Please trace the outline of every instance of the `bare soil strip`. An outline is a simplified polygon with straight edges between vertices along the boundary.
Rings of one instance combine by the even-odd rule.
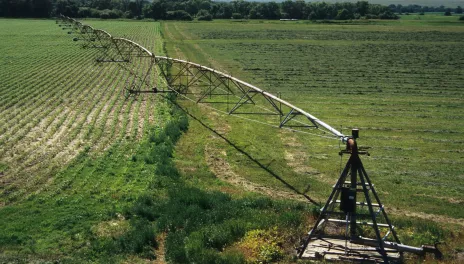
[[[307,201],[307,199],[300,195],[294,193],[278,190],[262,185],[252,182],[236,174],[231,168],[230,164],[225,160],[226,152],[223,150],[218,149],[214,147],[214,139],[212,143],[205,145],[205,156],[206,162],[212,172],[220,179],[233,185],[238,186],[242,188],[247,191],[257,192],[278,199],[289,199],[301,201]]]
[[[158,235],[157,239],[158,245],[158,247],[155,251],[156,261],[155,259],[154,263],[159,264],[165,264],[167,263],[165,257],[165,245],[166,233],[162,233]]]

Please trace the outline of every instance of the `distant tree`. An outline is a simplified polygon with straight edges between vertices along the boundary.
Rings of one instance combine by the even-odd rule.
[[[42,18],[49,17],[51,14],[53,10],[53,6],[51,0],[33,0],[32,2],[33,8],[32,12],[34,17],[38,17]]]
[[[207,10],[208,12],[210,11],[212,6],[210,1],[203,1],[199,3],[198,8],[201,10]]]
[[[302,19],[303,17],[303,13],[306,7],[306,3],[302,0],[298,0],[294,1],[290,0],[287,0],[281,3],[281,11],[283,15],[285,13],[288,18],[298,19]]]
[[[196,16],[197,18],[197,20],[202,21],[210,21],[212,20],[212,16],[207,10],[203,9],[199,11]]]
[[[81,18],[89,18],[87,17],[96,18],[101,18],[101,15],[104,10],[99,10],[94,8],[84,7],[80,7],[78,11],[78,17]],[[121,16],[123,15],[122,11],[118,10],[119,15]],[[108,14],[107,14],[103,16],[108,16],[105,18],[109,18],[109,11]]]
[[[185,11],[189,13],[190,15],[194,15],[198,13],[199,9],[199,1],[194,0],[190,0],[186,2],[185,3]]]
[[[2,9],[0,15],[7,17],[28,17],[33,15],[32,11],[33,7],[32,3],[28,0],[1,0],[0,3],[0,9]]]
[[[287,0],[281,3],[282,17],[287,18],[297,18],[292,15],[297,12],[294,11],[298,8],[295,7],[295,2],[291,0]]]
[[[232,7],[227,3],[220,3],[219,9],[216,16],[218,18],[222,18],[229,19],[232,17],[233,11]]]
[[[290,15],[294,18],[299,19],[303,19],[304,12],[306,8],[306,4],[304,0],[296,0],[294,6],[293,13]]]
[[[239,13],[243,16],[242,17],[248,16],[251,7],[251,3],[247,1],[241,0],[235,0],[230,3],[232,4],[234,11],[234,13]]]
[[[322,1],[284,0],[280,3],[255,0],[232,0],[228,1],[202,0],[0,0],[0,16],[15,17],[48,17],[52,14],[62,13],[72,17],[98,17],[109,18],[116,17],[139,18],[168,19],[167,11],[170,19],[182,19],[185,14],[178,11],[184,11],[190,14],[190,18],[186,17],[188,21],[192,16],[210,18],[199,14],[201,10],[205,10],[214,18],[220,18],[229,19],[238,14],[243,18],[262,19],[278,19],[282,17],[301,19],[358,19],[362,17],[370,18],[393,19],[399,18],[394,13],[404,13],[445,12],[448,17],[452,11],[462,15],[463,9],[459,6],[455,9],[446,9],[443,5],[439,7],[432,7],[410,4],[406,6],[393,4],[389,5],[371,4],[366,0],[348,2],[344,0],[340,2],[330,3]]]
[[[344,8],[344,9],[339,10],[337,16],[336,15],[335,19],[340,20],[346,20],[351,19],[353,18],[352,14],[348,10]]]
[[[232,16],[233,19],[242,19],[243,17],[241,13],[233,13]]]
[[[397,8],[395,4],[391,4],[388,6],[392,11],[393,12],[397,12]]]
[[[100,18],[105,19],[112,19],[121,18],[122,16],[122,11],[118,10],[105,9],[100,11]]]
[[[269,19],[279,19],[281,16],[281,14],[279,6],[276,2],[270,2],[266,4],[267,10],[267,14],[266,18]]]
[[[456,14],[462,14],[463,12],[463,8],[461,6],[457,6],[456,10],[455,11]]]
[[[250,11],[249,14],[249,18],[252,19],[257,19],[262,18],[262,15],[259,13],[258,12],[257,7],[253,7]]]
[[[171,20],[182,20],[189,21],[193,20],[193,19],[189,13],[183,10],[176,10],[174,11],[168,11],[166,14],[166,19]]]
[[[78,14],[79,9],[77,4],[75,1],[69,0],[58,0],[56,4],[55,14],[60,14],[71,17],[76,17]]]
[[[156,0],[151,3],[151,4],[144,6],[143,11],[143,15],[145,16],[143,17],[156,19],[156,20],[165,18],[166,12],[166,5],[164,1],[160,0]]]
[[[365,16],[366,12],[367,13],[369,5],[368,1],[359,1],[356,3],[357,13],[358,13],[362,16]]]
[[[140,17],[142,14],[144,5],[142,0],[137,0],[133,1],[130,1],[127,7],[128,15],[129,18],[138,17]]]
[[[120,10],[122,12],[127,11],[124,8],[125,3],[123,3],[123,0],[111,0],[111,1],[110,5],[113,10]]]
[[[386,11],[378,15],[380,16],[377,16],[381,19],[399,19],[399,17],[395,14],[389,10],[386,10]]]
[[[460,16],[459,20],[462,21],[464,21],[464,16]]]
[[[120,5],[121,11],[125,12],[129,10],[129,5],[131,1],[132,0],[120,0]]]
[[[94,0],[89,3],[91,3],[91,7],[101,10],[109,10],[113,8],[112,4],[112,0]],[[109,13],[109,11],[106,11],[106,13]]]
[[[153,18],[151,5],[144,5],[142,9],[142,14],[143,18]]]
[[[79,18],[83,18],[92,17],[92,13],[91,8],[87,7],[80,7],[78,11],[78,16]]]
[[[316,14],[316,17],[313,19],[324,19],[328,18],[328,14],[329,4],[328,4],[325,2],[317,2],[312,5],[313,9]]]
[[[317,13],[316,15],[315,11],[311,11],[311,12],[308,17],[309,20],[313,20],[313,21],[317,19]]]

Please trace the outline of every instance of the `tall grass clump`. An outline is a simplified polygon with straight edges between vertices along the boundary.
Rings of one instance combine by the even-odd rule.
[[[442,228],[435,222],[424,220],[399,218],[394,220],[395,226],[402,231],[399,234],[402,243],[404,244],[420,246],[421,245],[432,245],[436,243],[440,243],[444,241],[447,236],[449,236],[449,231]]]

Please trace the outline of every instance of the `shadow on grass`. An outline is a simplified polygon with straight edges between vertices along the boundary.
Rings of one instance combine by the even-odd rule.
[[[205,128],[213,133],[222,139],[228,144],[242,154],[246,156],[249,160],[253,162],[276,179],[278,180],[288,188],[296,193],[296,194],[301,195],[314,205],[320,206],[322,204],[314,200],[304,193],[299,191],[293,186],[284,180],[283,178],[263,164],[256,159],[247,152],[239,147],[226,137],[203,122],[198,118],[193,115],[184,108],[178,104],[174,101],[171,102],[174,104],[180,109],[193,119],[195,120]]]

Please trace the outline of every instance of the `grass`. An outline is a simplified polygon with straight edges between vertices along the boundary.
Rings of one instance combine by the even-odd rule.
[[[114,64],[94,64],[95,51],[80,48],[72,39],[51,20],[2,20],[3,31],[2,54],[1,61],[7,65],[0,73],[3,81],[0,92],[2,96],[1,155],[0,262],[100,262],[104,263],[139,262],[158,259],[181,263],[220,261],[226,263],[244,263],[245,257],[233,247],[247,231],[279,226],[281,232],[290,233],[292,240],[301,235],[311,212],[308,206],[292,202],[279,202],[254,194],[245,193],[238,197],[185,182],[173,164],[174,146],[188,126],[187,118],[182,112],[162,98],[150,97],[125,101],[122,92],[126,75]],[[116,35],[129,37],[162,53],[159,36],[159,23],[137,22],[124,22],[88,21],[93,26],[103,28]],[[157,252],[161,242],[165,248],[165,252]],[[289,212],[281,217],[282,211]]]
[[[172,37],[172,45],[185,51],[185,56],[191,60],[224,68],[239,77],[273,93],[280,92],[284,98],[338,128],[343,127],[345,132],[355,126],[361,129],[361,144],[371,147],[372,156],[364,159],[367,169],[385,194],[384,201],[388,204],[421,212],[440,214],[458,218],[463,218],[460,203],[444,202],[447,198],[462,201],[461,186],[453,184],[464,173],[459,165],[462,133],[460,122],[462,115],[460,84],[462,80],[462,57],[458,53],[462,45],[457,41],[464,36],[463,26],[455,26],[425,30],[420,26],[398,24],[394,22],[390,25],[364,25],[360,26],[264,23],[250,22],[243,28],[220,21],[216,23],[167,23],[164,28]],[[285,151],[303,151],[306,155],[304,165],[315,168],[326,177],[335,179],[339,161],[338,152],[338,143],[292,135],[300,144],[297,148],[285,148],[286,141],[281,139],[278,131],[271,133],[264,127],[259,127],[238,121],[232,120],[227,122],[238,127],[226,135],[240,144],[246,144],[249,151],[265,163],[272,160],[271,167],[278,171],[301,190],[306,189],[305,175],[296,176],[283,157]],[[249,178],[269,185],[269,177],[246,166],[248,160],[230,151],[228,161],[238,168],[241,175],[249,171]],[[314,190],[315,194],[324,193],[331,187],[328,183],[325,188]],[[422,206],[412,206],[418,203]]]
[[[0,88],[0,262],[101,262],[105,263],[159,261],[175,263],[240,263],[262,261],[294,262],[292,252],[313,222],[318,208],[292,199],[291,192],[281,180],[319,201],[324,200],[339,173],[339,145],[336,141],[281,131],[222,116],[178,99],[178,103],[188,114],[161,97],[145,96],[137,100],[125,101],[122,92],[126,75],[114,64],[94,64],[95,51],[83,49],[52,21],[42,20],[2,19],[0,25],[1,53]],[[274,93],[280,92],[284,98],[346,132],[353,126],[361,127],[361,144],[371,147],[372,156],[363,158],[366,167],[399,230],[402,241],[417,246],[444,240],[445,261],[453,262],[463,247],[461,225],[448,226],[429,220],[434,218],[446,221],[462,219],[462,186],[458,183],[463,173],[459,163],[462,155],[462,96],[460,85],[462,80],[461,25],[420,22],[367,22],[360,24],[316,24],[301,22],[289,23],[249,21],[238,27],[236,22],[218,21],[207,23],[116,21],[87,20],[83,22],[116,35],[127,37],[160,54],[184,58],[220,69]],[[243,185],[231,184],[222,174],[232,177],[240,176]],[[248,186],[259,186],[251,193]],[[417,216],[412,218],[403,217],[405,213]]]
[[[168,54],[173,57],[182,57],[223,71],[275,94],[281,93],[283,98],[347,133],[354,127],[361,128],[360,144],[369,148],[371,155],[363,157],[364,164],[390,214],[400,222],[405,214],[430,221],[434,219],[441,226],[462,221],[462,183],[463,170],[460,164],[463,144],[462,115],[462,58],[460,41],[464,36],[464,24],[457,22],[450,23],[428,14],[422,21],[372,21],[336,24],[307,23],[303,21],[287,23],[276,21],[243,21],[239,27],[236,22],[224,21],[186,23],[182,22],[163,23],[163,30]],[[212,165],[208,156],[221,157],[220,165],[225,163],[246,181],[276,189],[288,190],[282,182],[275,179],[276,174],[298,190],[322,202],[328,194],[339,173],[341,162],[338,152],[341,147],[336,141],[278,131],[230,117],[225,119],[201,109],[190,111],[204,123],[217,130],[236,146],[231,145],[211,135],[199,125],[191,124],[190,130],[178,145],[176,158],[180,168],[193,181],[209,181],[208,188],[224,190],[234,194],[238,192],[215,183],[217,179],[203,176]],[[261,169],[249,156],[264,164],[274,175]],[[405,241],[418,245],[414,238],[403,237]],[[236,147],[247,152],[248,156],[236,151]],[[424,225],[424,220],[415,220],[418,226]],[[189,103],[185,102],[186,108],[191,109]]]
[[[16,255],[31,259],[60,259],[70,257],[72,251],[82,249],[94,234],[92,230],[102,222],[112,219],[119,210],[137,199],[136,193],[144,190],[153,176],[154,165],[142,162],[134,163],[129,159],[140,147],[139,140],[147,137],[150,130],[156,126],[163,126],[169,112],[160,100],[153,98],[125,102],[120,89],[125,79],[116,65],[96,65],[93,61],[96,51],[80,49],[52,20],[12,20],[2,19],[2,50],[1,61],[4,66],[0,72],[2,78],[1,95],[1,168],[2,172],[0,201],[1,207],[1,238],[2,258],[7,260]],[[138,31],[146,34],[136,40],[148,45],[159,38],[158,23],[122,23],[121,34]]]
[[[16,184],[27,188],[26,193],[40,192],[44,182],[52,180],[44,175],[57,173],[61,163],[70,161],[89,145],[95,153],[111,146],[113,142],[123,139],[137,129],[134,140],[141,137],[154,122],[145,122],[145,113],[154,110],[154,100],[138,101],[133,104],[125,104],[119,89],[124,80],[122,76],[117,74],[120,70],[114,65],[105,65],[95,66],[93,61],[94,51],[75,49],[76,45],[65,36],[65,32],[56,27],[50,27],[50,21],[36,20],[2,20],[5,52],[2,60],[7,66],[2,69],[2,117],[1,158],[10,168],[5,174],[4,178],[7,189],[17,189]],[[127,32],[145,26],[156,36],[156,27],[141,23],[128,24]],[[12,194],[2,196],[2,201],[18,200],[21,192],[12,192]],[[135,119],[143,126],[125,121]],[[29,174],[36,175],[33,179],[27,178]],[[141,117],[136,117],[132,112],[137,112]],[[140,111],[129,111],[132,107]]]

